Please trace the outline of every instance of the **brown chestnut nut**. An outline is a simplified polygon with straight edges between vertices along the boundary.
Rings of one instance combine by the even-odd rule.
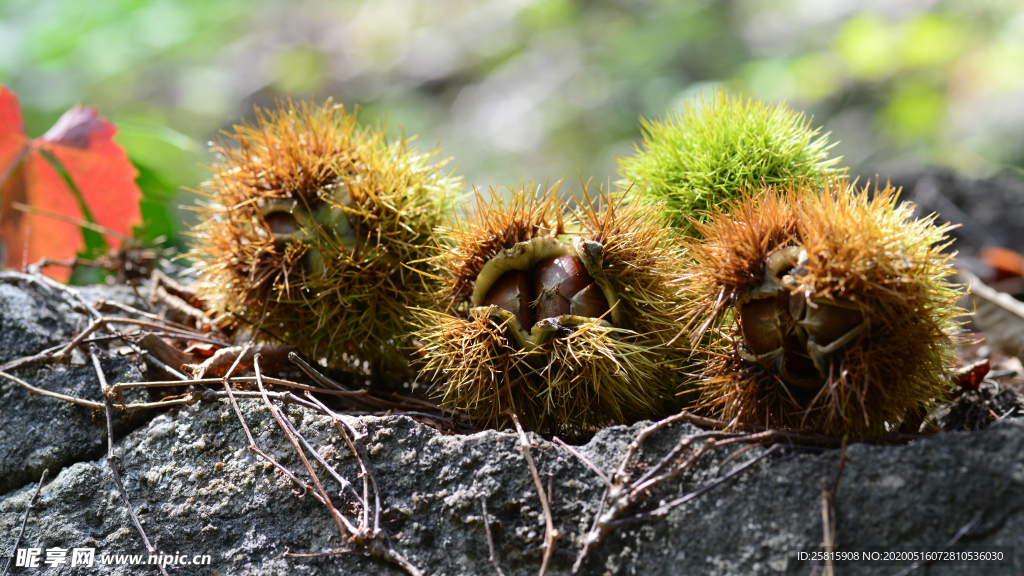
[[[560,256],[546,259],[538,262],[533,271],[533,287],[536,300],[535,311],[537,320],[570,314],[571,308],[571,298],[588,285],[593,283],[593,279],[588,275],[581,259],[571,256]]]
[[[295,217],[291,213],[283,211],[275,211],[267,214],[263,217],[271,233],[276,237],[289,237],[300,231],[301,227]]]
[[[609,311],[609,307],[607,299],[600,287],[595,283],[591,283],[582,290],[578,292],[571,298],[570,307],[570,314],[577,316],[594,318],[601,317]]]
[[[513,270],[505,273],[494,283],[483,300],[483,305],[495,305],[515,315],[522,328],[528,331],[533,324],[533,312],[529,306],[532,300],[530,275],[526,272]]]

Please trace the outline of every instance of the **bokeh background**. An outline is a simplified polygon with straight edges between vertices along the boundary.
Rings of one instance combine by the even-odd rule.
[[[857,176],[872,177],[923,165],[942,165],[969,176],[1024,168],[1024,5],[1006,0],[733,0],[717,2],[686,0],[337,0],[0,0],[0,82],[12,88],[21,99],[30,136],[42,134],[64,110],[77,103],[97,107],[120,126],[119,140],[141,171],[148,238],[169,234],[176,243],[194,197],[182,191],[203,181],[209,139],[236,120],[252,116],[253,105],[270,105],[279,97],[326,99],[359,106],[363,122],[386,121],[392,133],[418,134],[421,148],[441,145],[470,185],[482,187],[564,178],[577,190],[580,176],[603,183],[616,180],[614,156],[629,154],[639,137],[638,118],[660,116],[720,87],[803,110],[839,143],[834,149]]]

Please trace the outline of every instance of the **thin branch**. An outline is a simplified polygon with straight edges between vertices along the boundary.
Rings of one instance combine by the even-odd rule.
[[[557,444],[564,448],[579,459],[599,477],[606,485],[610,486],[611,482],[607,475],[602,471],[591,461],[573,447],[567,444],[555,435],[552,440]]]
[[[319,393],[344,397],[359,396],[365,396],[369,393],[364,390],[342,392],[344,391],[329,390],[305,385],[281,379],[264,376],[262,378],[265,383],[295,388]],[[170,381],[128,382],[119,382],[111,386],[111,390],[120,391],[134,388],[151,387],[180,386],[182,381]],[[253,383],[257,380],[255,376],[234,376],[229,378],[211,378],[191,379],[187,380],[187,384],[220,384],[226,381],[233,383]]]
[[[654,518],[663,518],[674,509],[690,501],[723,484],[732,478],[740,474],[768,456],[782,448],[782,445],[773,445],[761,454],[738,466],[725,475],[693,492],[671,501],[662,504],[654,510],[615,521],[611,525],[615,528]]]
[[[181,405],[191,405],[200,400],[211,400],[223,397],[212,391],[205,391],[201,392],[194,392],[182,398],[178,398],[156,402],[142,402],[127,404],[120,403],[113,405],[113,409],[119,411],[139,410]],[[103,403],[67,395],[39,388],[19,378],[1,371],[0,377],[7,379],[25,388],[31,394],[54,398],[76,405],[82,406],[96,410],[103,410],[107,406]],[[308,403],[296,398],[292,402],[306,405]],[[106,390],[109,395],[113,387],[107,386]],[[176,386],[182,384],[175,382]]]
[[[125,343],[137,353],[140,357],[144,357],[144,361],[152,364],[160,369],[167,374],[181,381],[189,381],[188,377],[177,370],[169,366],[154,355],[142,349],[130,340],[124,339]]]
[[[107,382],[96,352],[96,348],[93,344],[90,348],[90,354],[100,385],[101,390],[105,398],[105,408],[108,438],[108,449],[107,460],[114,482],[131,519],[142,538],[149,556],[157,555],[157,550],[150,542],[139,520],[129,499],[120,476],[120,460],[114,453],[113,412],[110,399],[106,397]],[[159,565],[160,572],[164,576],[168,575],[163,566]]]
[[[841,456],[835,477],[831,487],[827,484],[827,480],[823,481],[821,498],[822,506],[823,548],[826,552],[833,550],[835,545],[836,522],[835,513],[835,499],[842,473],[847,460],[846,439],[845,437],[841,446]],[[825,555],[825,576],[834,576],[834,569],[833,560],[830,554]]]
[[[191,318],[195,320],[196,324],[201,326],[209,323],[206,313],[202,310],[193,306],[188,302],[182,298],[170,292],[162,285],[157,285],[152,291],[151,300],[155,303],[161,303],[167,306],[167,308],[183,316]]]
[[[319,412],[318,408],[313,404],[305,400],[299,398],[290,393],[269,392],[263,393],[257,392],[237,391],[233,391],[232,394],[235,398],[261,398],[265,397],[287,403],[300,405],[315,412]],[[200,399],[204,401],[210,401],[227,397],[227,393],[221,391],[209,390],[205,390],[199,393]],[[131,408],[133,404],[126,407]]]
[[[346,392],[352,395],[352,400],[357,403],[374,408],[383,409],[399,407],[396,405],[389,405],[390,403],[374,398],[368,394],[364,394],[360,397],[354,396],[358,392],[366,392],[364,391],[357,391],[343,385],[319,372],[318,370],[303,359],[296,352],[289,352],[288,359],[303,371],[308,376],[325,387],[340,392]]]
[[[36,277],[50,288],[62,294],[64,298],[68,300],[72,307],[83,310],[89,315],[95,319],[101,318],[102,316],[95,307],[84,299],[79,292],[68,286],[60,283],[42,274],[37,267],[30,265],[28,269],[32,276]]]
[[[366,393],[356,398],[356,393],[363,393],[363,390],[354,390],[324,375],[293,351],[288,353],[288,358],[308,376],[317,382],[328,388],[339,391],[346,391],[353,395],[353,401],[369,407],[384,410],[400,410],[406,412],[412,412],[420,408],[426,408],[444,413],[445,409],[436,404],[416,398],[403,397],[396,394],[391,394],[404,402],[396,402],[385,400]]]
[[[694,418],[701,419],[685,411],[641,429],[628,446],[624,457],[597,511],[594,524],[584,538],[582,547],[573,566],[572,573],[578,574],[590,554],[613,532],[620,527],[646,519],[663,516],[673,509],[719,485],[775,451],[774,446],[760,456],[738,467],[727,475],[686,496],[663,504],[651,511],[627,516],[633,510],[654,490],[670,480],[677,478],[699,460],[704,454],[718,448],[739,443],[772,443],[789,437],[788,432],[772,430],[755,433],[714,432],[682,436],[673,448],[653,466],[637,479],[633,480],[627,471],[633,462],[643,442],[655,432],[673,423],[683,421],[692,422]],[[697,442],[703,442],[699,447],[693,448]],[[689,456],[683,457],[689,450]]]
[[[288,353],[288,359],[292,362],[311,378],[326,387],[334,390],[351,392],[353,390],[322,374],[295,352]]]
[[[138,315],[153,321],[167,325],[168,328],[184,332],[192,332],[194,328],[181,323],[166,319],[157,314],[140,310],[131,306],[112,300],[99,300],[96,304],[97,310],[105,310],[107,307],[116,308],[128,313]],[[212,343],[226,347],[232,345],[223,341],[208,340]]]
[[[250,339],[245,344],[241,350],[236,356],[233,362],[225,374],[221,379],[226,382],[231,376],[241,361],[242,359],[252,346],[256,339],[260,331],[256,331]]]
[[[336,413],[307,391],[306,396],[315,403],[331,418],[334,425],[339,431],[349,447],[356,456],[361,470],[360,474],[364,482],[364,495],[371,485],[374,492],[374,532],[380,531],[379,520],[382,507],[378,485],[372,472],[372,467],[362,439],[366,435],[360,433],[349,423],[347,419]],[[368,526],[368,516],[363,521]],[[352,437],[348,437],[350,432]]]
[[[684,410],[677,414],[650,426],[658,427],[667,420],[672,422],[684,421],[689,422],[697,426],[716,430],[751,433],[770,432],[779,437],[792,442],[803,442],[838,447],[844,442],[844,437],[835,436],[791,430],[772,429],[761,425],[745,425],[741,426],[720,420],[699,416]],[[902,444],[918,439],[930,437],[930,434],[902,434],[898,433],[881,436],[858,438],[847,442],[867,444]]]
[[[88,407],[97,410],[104,409],[105,405],[102,403],[66,395],[39,388],[19,378],[4,372],[0,372],[0,377],[7,379],[23,387],[28,390],[30,394],[33,394],[55,398],[70,403]]]
[[[224,348],[232,346],[231,344],[220,340],[213,339],[208,336],[204,337],[192,334],[177,333],[169,332],[149,332],[149,334],[163,338],[177,340],[181,340],[199,342],[210,344]]]
[[[539,576],[545,576],[547,572],[556,541],[561,537],[553,523],[553,518],[548,500],[530,451],[529,441],[515,413],[510,413],[519,437],[521,450],[528,465],[541,501],[545,523],[545,530],[544,553]]]
[[[119,240],[128,243],[134,243],[135,239],[104,226],[98,224],[34,206],[27,205],[21,202],[13,201],[11,205],[15,210],[39,215],[93,231]]]
[[[636,486],[633,491],[644,491],[662,483],[656,480],[663,471],[676,463],[679,457],[693,444],[700,441],[713,442],[734,437],[734,434],[722,433],[707,433],[682,437],[668,454],[661,458],[657,464],[651,467],[639,478],[632,484]],[[716,446],[725,444],[713,444]]]
[[[368,526],[368,511],[365,505],[363,509],[363,519],[360,527],[349,541],[370,555],[384,559],[398,565],[412,576],[423,576],[421,571],[393,548],[387,535],[379,526],[381,503],[378,485],[372,473],[372,468],[362,440],[365,435],[360,433],[349,423],[348,419],[332,411],[315,397],[307,392],[307,397],[319,406],[319,411],[331,417],[334,425],[339,431],[360,464],[362,477],[364,482],[364,503],[368,498],[368,490],[371,485],[374,492],[374,527],[371,531]]]
[[[311,487],[303,482],[288,469],[279,463],[260,449],[256,443],[235,399],[235,395],[226,381],[224,384],[226,397],[228,398],[242,426],[248,440],[248,451],[253,454],[260,456],[284,474],[296,485],[303,490],[299,495],[300,497],[312,491]],[[320,498],[319,494],[314,494],[315,497]]]
[[[627,447],[619,468],[612,476],[612,480],[616,481],[625,476],[625,471],[642,444],[651,434],[674,423],[684,421],[689,421],[693,415],[684,411],[652,424],[642,429]]]
[[[62,344],[44,350],[36,354],[29,356],[16,359],[0,366],[0,372],[6,372],[17,369],[27,367],[43,364],[53,364],[52,354],[65,346]]]
[[[27,274],[21,272],[9,271],[2,271],[0,274],[0,281],[13,283],[22,282],[33,284],[42,289],[49,295],[54,296],[56,295],[51,286],[47,283],[42,281],[40,277]]]
[[[39,496],[42,486],[45,481],[49,471],[47,467],[43,472],[35,490],[27,505],[20,530],[11,548],[11,555],[5,564],[4,569],[0,574],[0,576],[7,576],[12,559],[23,537],[31,512],[35,505]]]
[[[169,330],[167,326],[145,320],[141,320],[113,317],[106,317],[100,316],[93,321],[89,326],[75,337],[61,350],[53,354],[54,360],[59,362],[67,358],[71,351],[82,343],[87,338],[97,331],[109,325],[127,325],[138,326],[162,331]],[[189,332],[181,331],[183,336],[189,336]]]
[[[173,293],[180,297],[192,299],[196,298],[198,295],[195,289],[190,286],[183,285],[158,269],[153,271],[152,275],[151,292],[150,300],[156,302],[152,291],[158,287],[163,286]]]
[[[490,528],[485,495],[481,495],[480,499],[482,510],[482,517],[486,535],[489,551],[489,559],[499,576],[505,576],[498,562],[496,557],[494,545]]]
[[[368,506],[365,497],[361,497],[352,486],[352,483],[345,478],[319,454],[319,452],[312,446],[308,442],[291,423],[286,417],[283,421],[302,444],[335,480],[340,484],[341,489],[339,496],[343,495],[345,489],[348,489],[360,504],[364,507]]]
[[[257,353],[253,358],[256,380],[262,399],[279,426],[285,433],[303,463],[321,498],[322,503],[327,507],[343,538],[346,534],[356,535],[357,530],[334,506],[330,498],[310,464],[298,442],[282,421],[283,416],[275,408],[266,394],[266,390],[263,384],[258,362],[261,355]]]

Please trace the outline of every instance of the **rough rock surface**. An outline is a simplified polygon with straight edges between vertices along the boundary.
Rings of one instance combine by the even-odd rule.
[[[123,457],[124,484],[152,542],[164,554],[211,555],[211,566],[169,566],[170,574],[336,574],[378,576],[404,573],[395,565],[356,554],[309,558],[283,557],[284,552],[317,553],[344,547],[334,522],[312,495],[297,497],[286,477],[247,451],[248,440],[230,404],[221,399],[139,418],[123,425],[115,450]],[[539,498],[514,433],[488,431],[470,435],[446,435],[404,416],[358,418],[382,499],[381,526],[390,534],[394,548],[427,575],[497,574],[489,558],[481,501],[486,501],[497,563],[508,576],[535,575],[541,564],[544,527]],[[958,544],[1017,546],[1011,566],[978,568],[926,566],[914,574],[1024,575],[1024,419],[1008,418],[977,432],[949,432],[901,446],[850,445],[836,500],[836,538],[839,545],[941,546],[977,519]],[[834,481],[840,457],[838,449],[779,453],[662,518],[628,526],[610,536],[589,559],[583,574],[805,575],[821,569],[795,559],[795,547],[812,548],[822,543],[822,484]],[[9,555],[42,468],[51,472],[28,522],[21,548],[94,547],[98,555],[146,553],[114,485],[106,459],[102,418],[50,398],[30,397],[8,381],[0,384],[0,567]],[[546,486],[550,481],[555,524],[560,534],[549,574],[567,575],[604,492],[601,480],[570,451],[534,436],[533,456]],[[25,286],[0,282],[0,343],[4,361],[60,344],[85,324],[69,308]],[[356,462],[329,419],[292,405],[285,412],[302,435],[359,490]],[[297,455],[261,400],[238,401],[258,446],[293,470],[303,470]],[[25,369],[18,374],[44,387],[98,399],[98,384],[90,365]],[[712,453],[649,504],[697,489],[761,452],[758,447],[728,460],[729,450]],[[604,429],[579,450],[606,473],[616,468],[639,425]],[[90,570],[41,564],[39,568],[13,568],[12,574],[158,574],[154,566],[98,566]],[[649,438],[639,458],[649,466],[682,436],[700,432],[690,425],[674,425]],[[110,379],[141,378],[140,369],[124,359],[106,358],[103,368]],[[901,567],[845,567],[838,574],[897,574]],[[354,519],[353,499],[345,495],[334,499],[347,518]],[[321,479],[334,495],[341,487],[318,467]],[[89,298],[110,297],[104,290],[93,290]]]
[[[245,435],[230,405],[220,400],[157,417],[119,443],[125,455],[126,488],[157,548],[168,553],[211,554],[213,570],[220,574],[402,574],[394,565],[355,555],[310,559],[282,558],[282,552],[318,552],[340,547],[337,529],[324,508],[311,497],[297,498],[281,475],[246,451]],[[491,431],[465,436],[445,436],[406,417],[362,418],[361,423],[385,508],[381,524],[391,533],[395,547],[427,575],[492,574],[479,501],[486,498],[498,563],[507,575],[536,574],[542,554],[543,522],[534,485],[513,433]],[[1024,546],[1024,419],[1002,421],[985,431],[946,433],[902,447],[852,445],[837,496],[837,540],[845,545],[942,545],[980,512],[983,518],[960,544]],[[587,565],[586,574],[807,574],[812,566],[793,560],[790,547],[821,544],[821,482],[833,480],[840,455],[834,450],[774,456],[667,517],[621,530],[606,541]],[[30,521],[23,547],[95,547],[100,554],[145,553],[110,480],[105,460],[71,464],[46,485]],[[555,523],[562,536],[553,558],[551,574],[567,574],[603,491],[600,480],[564,448],[540,440],[533,453],[542,477],[551,477]],[[292,406],[287,413],[298,429],[348,480],[357,480],[350,453],[326,418]],[[264,406],[257,399],[239,402],[259,447],[294,470],[302,465]],[[603,431],[580,450],[604,471],[612,470],[636,428],[615,427]],[[0,499],[0,534],[15,534],[34,486],[29,485]],[[669,448],[679,435],[699,432],[689,425],[677,425],[652,438],[642,459],[648,462]],[[680,492],[691,491],[716,475],[724,453],[704,462],[673,489]],[[1024,566],[1019,556],[1012,567],[978,569],[932,567],[923,574],[1021,574]],[[144,568],[100,567],[96,573],[137,574]],[[846,568],[843,574],[876,574],[879,568]],[[59,569],[35,568],[12,573],[59,574]],[[324,477],[332,493],[340,486]],[[182,567],[178,573],[208,573]]]
[[[30,396],[24,388],[4,379],[0,381],[0,494],[38,479],[43,470],[49,468],[53,474],[67,465],[97,457],[106,449],[107,437],[104,418],[86,408]],[[36,285],[0,283],[0,364],[65,343],[79,330],[88,324],[85,317],[73,311],[69,305],[48,295]],[[15,375],[44,389],[97,401],[102,400],[99,383],[92,364],[82,365],[85,358],[75,358],[72,366],[36,367],[17,371]],[[104,357],[101,363],[109,381],[140,381],[143,377],[138,367],[124,359]],[[125,288],[93,287],[83,293],[87,301],[94,302],[100,298],[126,300]],[[118,416],[115,432],[120,436],[125,430],[143,423],[139,414],[125,422]]]

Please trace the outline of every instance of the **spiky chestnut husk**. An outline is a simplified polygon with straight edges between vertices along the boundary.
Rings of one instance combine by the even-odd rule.
[[[478,192],[472,217],[453,219],[446,228],[438,230],[437,276],[443,280],[440,310],[421,310],[416,338],[423,343],[423,376],[434,383],[436,392],[445,405],[468,413],[481,426],[507,426],[511,410],[530,429],[577,436],[612,423],[625,423],[662,414],[673,400],[681,357],[679,347],[671,344],[681,328],[675,322],[683,310],[676,283],[683,275],[684,258],[674,231],[669,228],[658,207],[640,201],[626,205],[595,192],[596,203],[583,199],[571,210],[558,201],[557,186],[538,195],[527,187],[514,190],[506,202],[495,189],[487,196]]]
[[[767,104],[718,91],[712,100],[706,101],[701,97],[686,105],[682,113],[672,113],[663,120],[641,119],[643,141],[635,150],[635,155],[618,159],[619,172],[625,179],[624,184],[638,185],[638,193],[664,201],[670,219],[689,234],[699,234],[699,230],[690,223],[689,218],[703,220],[705,211],[735,198],[743,191],[804,180],[820,183],[834,173],[839,158],[828,159],[828,134],[819,136],[819,129],[811,127],[808,118],[783,105]]]
[[[257,109],[255,123],[240,123],[212,148],[217,157],[210,180],[199,190],[210,199],[201,209],[202,221],[194,230],[195,241],[191,255],[198,260],[200,294],[228,329],[258,327],[332,367],[361,370],[401,364],[408,341],[408,308],[427,303],[424,272],[427,243],[461,181],[442,171],[437,151],[425,153],[409,146],[407,140],[386,141],[382,128],[360,127],[354,115],[329,100],[320,107],[310,102],[295,104],[289,100],[268,111]]]
[[[704,374],[702,406],[733,423],[788,427],[839,435],[881,435],[899,428],[904,421],[918,420],[950,391],[950,370],[960,317],[965,313],[955,305],[962,294],[946,280],[954,273],[949,254],[944,254],[949,226],[935,226],[934,217],[914,220],[911,205],[898,203],[898,192],[890,187],[858,190],[844,181],[834,181],[820,191],[810,184],[745,196],[723,208],[710,211],[708,222],[694,224],[706,240],[691,239],[688,244],[697,266],[685,285],[690,297],[690,325],[703,327],[690,336],[696,344],[706,333],[720,336]]]

